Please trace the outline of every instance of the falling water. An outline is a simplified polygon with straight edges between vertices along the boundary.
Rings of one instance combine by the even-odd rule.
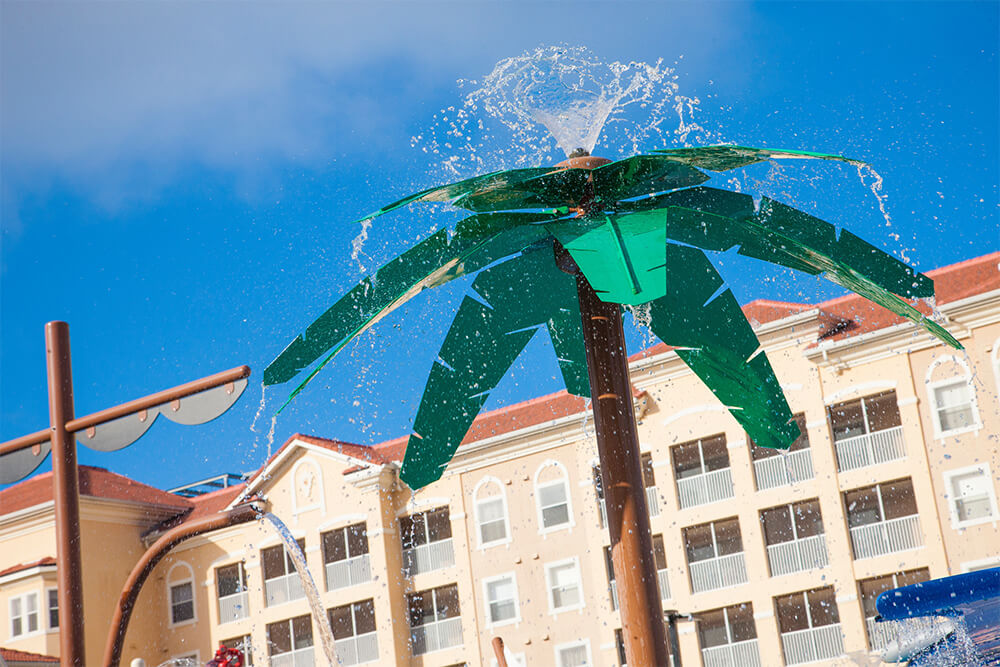
[[[655,62],[605,62],[583,46],[541,46],[532,51],[500,61],[489,74],[478,80],[459,81],[464,86],[472,88],[461,105],[448,107],[435,115],[431,130],[413,138],[413,145],[428,153],[440,157],[442,169],[449,178],[495,169],[557,162],[555,148],[567,155],[580,147],[592,153],[602,138],[608,152],[629,155],[645,149],[710,138],[708,132],[694,120],[700,100],[681,94],[677,74],[660,59]],[[669,120],[676,116],[679,123],[670,138]]]
[[[262,516],[272,524],[285,546],[286,551],[290,557],[301,580],[305,594],[309,603],[315,623],[319,630],[321,642],[328,665],[339,665],[336,655],[333,634],[316,585],[308,569],[305,555],[286,525],[272,513],[268,512]]]

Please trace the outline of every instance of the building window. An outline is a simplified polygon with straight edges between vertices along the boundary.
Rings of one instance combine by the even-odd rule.
[[[752,603],[748,602],[701,613],[696,616],[696,627],[704,664],[736,666],[743,664],[760,664]]]
[[[658,577],[658,584],[661,600],[667,600],[671,597],[665,551],[665,546],[662,534],[657,534],[652,536],[653,555]]]
[[[321,545],[325,569],[326,587],[328,591],[335,590],[371,581],[369,546],[367,535],[366,523],[362,522],[342,528],[326,532],[321,535]]]
[[[722,434],[681,444],[671,447],[671,456],[676,479],[680,509],[721,501],[733,497],[733,488],[727,444],[725,436]]]
[[[815,478],[807,429],[804,414],[800,413],[793,417],[800,430],[800,435],[790,446],[788,450],[757,446],[750,442],[750,448],[757,487],[759,491],[793,484]]]
[[[303,598],[305,596],[301,580],[296,571],[293,561],[283,545],[263,549],[261,553],[261,560],[263,568],[265,603],[268,607]],[[305,540],[301,538],[296,541],[303,553],[305,549]]]
[[[419,592],[407,596],[411,636],[411,647],[414,655],[421,655],[450,647],[459,646],[463,643],[461,617],[457,585],[453,584]]]
[[[998,512],[996,495],[989,464],[980,464],[975,466],[943,472],[953,527],[963,527],[985,522],[996,521],[1000,516]]]
[[[763,526],[771,576],[778,576],[810,569],[826,567],[829,562],[820,507],[818,499],[813,499],[771,508],[759,512]]]
[[[581,585],[578,560],[575,558],[545,565],[546,579],[548,583],[549,601],[549,610],[553,613],[582,608],[584,604],[584,600]]]
[[[839,403],[829,407],[828,413],[838,465],[840,472],[887,462],[905,457],[905,446],[902,435],[901,420],[895,391],[888,391],[855,400]]]
[[[605,546],[603,549],[606,571],[609,584],[609,591],[612,610],[617,610],[619,605],[618,598],[617,587],[610,546]]]
[[[627,667],[627,658],[624,643],[622,629],[617,629],[614,631],[615,641],[615,645],[619,666],[620,667]]]
[[[242,562],[224,566],[216,569],[216,580],[219,610],[219,622],[224,623],[240,619],[247,618],[249,610],[246,575]]]
[[[350,604],[336,607],[329,610],[328,614],[336,645],[336,652],[341,664],[346,666],[378,661],[378,648],[373,598]]]
[[[589,667],[593,664],[591,660],[589,641],[581,641],[559,645],[555,647],[556,659],[556,664],[560,667]]]
[[[952,431],[963,430],[976,425],[977,421],[972,400],[972,388],[966,379],[955,381],[933,387],[933,394],[934,408],[940,433],[944,434]]]
[[[597,502],[601,529],[607,527],[607,516],[605,496],[603,490],[603,482],[599,465],[592,465],[592,471],[593,483]]]
[[[782,642],[786,665],[798,664],[834,658],[843,654],[842,636],[839,621],[839,614],[832,586],[775,597],[775,608]]]
[[[519,621],[519,608],[517,588],[515,574],[513,572],[483,580],[484,597],[486,605],[486,615],[489,625],[497,625]]]
[[[895,638],[898,630],[893,623],[883,624],[875,620],[878,615],[876,608],[876,601],[879,595],[888,590],[929,580],[929,570],[924,568],[877,577],[865,579],[858,582],[858,589],[865,621],[870,646],[873,651],[879,651]]]
[[[194,578],[192,569],[186,563],[180,562],[174,564],[167,573],[167,580],[170,625],[177,625],[195,622],[194,585]]]
[[[506,501],[503,487],[499,480],[488,478],[482,481],[473,492],[475,517],[480,548],[509,542],[510,531],[508,521]]]
[[[59,628],[58,591],[56,588],[49,588],[46,592],[47,597],[48,627],[51,630],[55,630]]]
[[[31,634],[39,631],[38,593],[29,593],[9,599],[10,623],[10,635],[12,639]]]
[[[928,368],[925,381],[932,406],[932,419],[936,436],[941,437],[981,428],[976,397],[968,364],[962,359],[953,355],[948,355],[936,359]]]
[[[268,650],[272,667],[312,667],[314,663],[313,638],[311,620],[311,616],[308,614],[266,625],[266,631]]]
[[[404,560],[404,568],[408,576],[452,566],[455,563],[449,509],[444,507],[434,510],[405,516],[400,519],[400,534]]]
[[[693,593],[739,585],[747,582],[747,577],[739,523],[737,518],[732,518],[693,526],[683,529],[683,535],[691,579]]]
[[[220,642],[221,647],[229,648],[239,650],[243,655],[244,659],[243,664],[249,667],[253,664],[253,656],[251,636],[248,634],[242,636],[225,639]]]
[[[571,526],[571,511],[568,486],[564,467],[560,464],[553,462],[543,464],[536,474],[535,485],[535,490],[541,533]],[[549,479],[540,480],[543,475]]]
[[[914,490],[910,479],[906,478],[848,491],[843,494],[855,559],[862,559],[922,547],[923,542]]]

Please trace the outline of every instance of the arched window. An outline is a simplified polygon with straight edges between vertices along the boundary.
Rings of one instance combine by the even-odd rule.
[[[941,438],[982,428],[970,367],[965,360],[955,355],[947,355],[938,358],[928,368],[925,379],[935,433],[936,437]]]
[[[511,539],[511,534],[506,497],[502,482],[494,477],[485,477],[475,485],[472,493],[477,535],[480,548],[509,543]]]
[[[167,589],[168,615],[171,627],[197,622],[194,595],[195,586],[192,568],[185,562],[181,561],[174,564],[168,572],[166,577]]]
[[[534,476],[534,485],[539,524],[539,533],[545,533],[573,526],[573,519],[567,471],[563,464],[553,460],[548,460],[539,467]]]

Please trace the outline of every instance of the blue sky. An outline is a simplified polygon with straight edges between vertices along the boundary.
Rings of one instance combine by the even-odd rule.
[[[851,167],[794,163],[776,183],[765,166],[742,175],[744,183],[841,225],[925,270],[1000,249],[998,226],[998,2],[620,3],[42,3],[7,0],[0,5],[0,196],[0,440],[47,426],[43,324],[56,318],[70,322],[78,416],[245,362],[255,373],[242,401],[221,419],[197,428],[160,421],[137,444],[114,454],[80,451],[80,459],[164,488],[225,471],[250,471],[265,459],[272,415],[288,393],[285,387],[269,389],[261,413],[260,372],[287,342],[362,276],[351,256],[352,220],[406,193],[441,182],[441,159],[410,145],[412,137],[433,131],[437,111],[460,103],[468,90],[456,82],[484,76],[500,60],[553,42],[584,46],[606,61],[663,61],[676,69],[681,93],[701,100],[696,119],[715,140],[837,153],[869,161],[882,178],[888,224],[866,182]],[[451,313],[469,285],[466,281],[426,295],[394,314],[343,354],[276,420],[275,447],[296,431],[369,444],[406,434]],[[840,294],[833,286],[728,255],[714,258],[741,302],[762,298],[811,301]],[[369,269],[457,216],[439,211],[401,211],[377,221],[364,248]],[[562,388],[545,337],[539,335],[490,400],[492,408]],[[649,340],[632,333],[635,348]]]

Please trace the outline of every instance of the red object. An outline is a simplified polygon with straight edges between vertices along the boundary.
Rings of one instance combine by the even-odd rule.
[[[220,646],[213,659],[208,662],[206,667],[244,667],[244,655],[239,649]]]

